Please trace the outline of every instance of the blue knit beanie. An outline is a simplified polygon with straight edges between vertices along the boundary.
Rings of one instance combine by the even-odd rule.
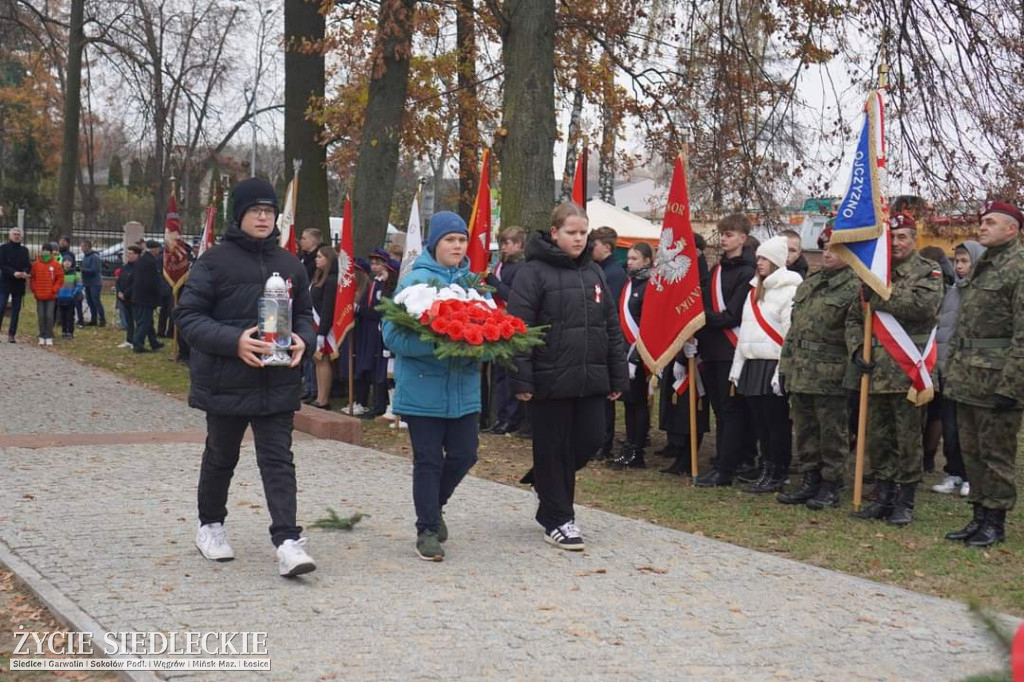
[[[469,235],[466,223],[458,214],[448,211],[443,211],[433,215],[429,222],[429,234],[427,244],[427,250],[433,255],[439,241],[446,235],[453,233],[460,233],[465,235],[468,239]]]

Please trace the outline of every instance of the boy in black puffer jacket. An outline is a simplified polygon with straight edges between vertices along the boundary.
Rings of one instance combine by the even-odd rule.
[[[536,231],[526,246],[526,262],[516,275],[508,310],[529,326],[546,325],[545,343],[516,360],[516,371],[510,378],[512,389],[520,400],[526,401],[533,429],[533,471],[523,480],[533,483],[541,503],[535,518],[544,527],[548,543],[567,550],[583,550],[584,542],[574,518],[575,471],[583,467],[604,439],[605,401],[617,399],[627,385],[626,350],[616,310],[617,302],[612,297],[599,266],[592,262],[587,236],[588,221],[584,209],[566,202],[555,208],[548,233]]]
[[[314,348],[315,338],[308,278],[304,267],[294,256],[278,246],[277,199],[271,184],[253,177],[238,184],[233,191],[234,222],[226,231],[221,244],[196,261],[174,314],[181,335],[191,347],[191,384],[189,405],[207,412],[208,433],[198,487],[199,529],[195,543],[206,558],[223,562],[235,558],[224,529],[228,491],[246,427],[252,426],[257,458],[272,521],[270,531],[277,553],[280,575],[291,577],[314,570],[316,565],[304,550],[306,541],[296,523],[296,481],[291,446],[294,412],[300,408],[301,372],[298,368],[305,350]],[[258,304],[268,278],[276,272],[292,285],[292,364],[288,367],[264,367],[260,357],[269,353],[272,345],[253,337],[257,330]]]

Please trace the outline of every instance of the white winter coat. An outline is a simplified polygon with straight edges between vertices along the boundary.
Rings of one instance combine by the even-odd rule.
[[[802,280],[800,275],[781,267],[764,279],[764,297],[759,306],[763,317],[785,338],[791,325],[791,315],[795,293]],[[737,384],[745,361],[751,359],[779,360],[781,348],[761,327],[756,318],[752,309],[748,293],[742,313],[742,320],[736,349],[729,379],[733,384]],[[759,276],[755,276],[751,281],[752,290],[756,286]]]

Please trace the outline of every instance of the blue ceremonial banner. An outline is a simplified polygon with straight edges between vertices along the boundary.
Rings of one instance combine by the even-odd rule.
[[[865,283],[887,301],[891,293],[890,274],[889,212],[885,192],[886,169],[884,115],[884,106],[881,93],[876,91],[870,94],[865,105],[865,118],[854,156],[849,184],[835,218],[831,243],[836,254],[851,266]]]

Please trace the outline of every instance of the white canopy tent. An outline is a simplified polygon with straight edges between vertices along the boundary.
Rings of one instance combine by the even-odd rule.
[[[643,241],[656,245],[660,237],[661,227],[643,218],[598,199],[592,199],[586,203],[590,229],[594,230],[602,226],[609,226],[617,231],[620,247],[628,247],[639,241]]]

